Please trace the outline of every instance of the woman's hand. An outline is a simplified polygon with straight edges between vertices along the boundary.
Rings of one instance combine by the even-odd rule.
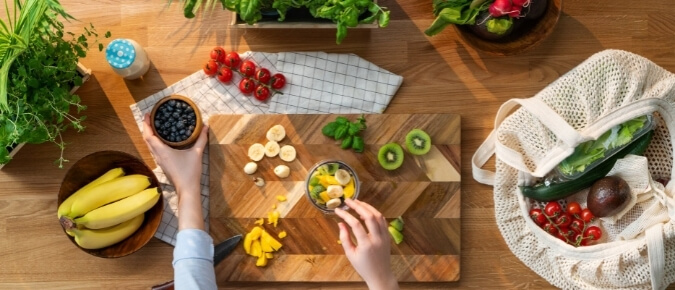
[[[207,141],[208,127],[204,125],[199,137],[195,143],[191,148],[183,150],[174,149],[163,143],[153,132],[149,115],[147,113],[144,118],[143,127],[143,138],[155,159],[156,163],[161,167],[176,189],[178,201],[179,229],[192,228],[204,229],[204,224],[202,215],[201,194],[201,187],[200,183],[202,171],[202,158],[205,146]]]
[[[340,239],[346,255],[349,260],[355,269],[366,282],[371,290],[378,289],[388,289],[386,290],[398,289],[398,283],[391,270],[390,259],[390,252],[391,238],[387,229],[388,225],[384,217],[380,212],[367,203],[356,200],[349,199],[345,199],[345,203],[356,212],[365,223],[366,227],[356,218],[345,211],[337,208],[334,212],[345,221],[338,224],[340,229]],[[347,224],[349,225],[357,241],[357,245],[353,244]]]

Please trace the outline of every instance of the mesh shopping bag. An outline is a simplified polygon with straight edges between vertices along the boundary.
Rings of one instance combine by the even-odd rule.
[[[607,50],[594,55],[548,86],[532,98],[510,100],[503,104],[496,116],[495,128],[475,153],[472,159],[474,180],[494,187],[495,216],[497,224],[510,250],[526,265],[555,286],[566,289],[662,289],[675,281],[675,184],[673,180],[673,147],[675,135],[675,75],[639,55],[617,50]],[[541,229],[529,216],[530,209],[543,206],[540,202],[524,197],[519,187],[539,182],[554,170],[559,163],[572,154],[579,144],[599,138],[602,134],[623,123],[642,116],[650,116],[653,124],[653,137],[643,156],[630,155],[618,160],[608,175],[616,175],[624,178],[631,187],[630,204],[617,215],[595,221],[604,233],[602,239],[590,246],[576,247],[566,243]],[[587,188],[564,199],[559,203],[576,201],[585,207]],[[493,155],[495,162],[495,172],[482,168]]]

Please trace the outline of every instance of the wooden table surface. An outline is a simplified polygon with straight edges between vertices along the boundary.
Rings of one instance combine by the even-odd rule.
[[[26,145],[0,173],[0,289],[94,289],[99,288],[142,289],[172,279],[172,247],[156,238],[140,251],[128,257],[107,260],[91,256],[76,248],[64,235],[56,219],[57,192],[62,178],[73,162],[92,152],[111,149],[124,151],[140,157],[153,167],[154,163],[129,110],[129,106],[200,69],[212,47],[219,45],[230,51],[322,51],[338,53],[354,53],[404,78],[403,84],[385,113],[453,113],[462,115],[461,277],[459,283],[403,284],[404,289],[445,289],[452,288],[503,289],[526,288],[541,289],[554,288],[517,259],[509,250],[496,226],[491,187],[478,184],[471,176],[470,156],[493,128],[493,120],[499,106],[508,99],[530,97],[594,53],[610,48],[629,50],[642,55],[671,71],[675,71],[675,12],[670,0],[635,1],[623,0],[607,1],[567,0],[563,2],[563,13],[553,34],[536,48],[517,56],[501,57],[484,54],[467,46],[451,27],[431,39],[422,33],[433,20],[431,1],[407,1],[379,0],[380,4],[389,7],[392,19],[389,28],[372,30],[350,30],[343,44],[335,45],[335,30],[261,30],[228,28],[231,14],[217,11],[207,17],[185,20],[180,5],[167,6],[166,0],[102,0],[96,1],[60,0],[67,12],[80,20],[66,24],[75,31],[92,21],[100,33],[110,31],[114,38],[130,38],[139,42],[147,51],[152,61],[151,69],[142,80],[126,81],[116,75],[105,61],[103,53],[94,50],[80,62],[93,70],[93,76],[78,92],[87,106],[84,132],[67,131],[63,136],[68,144],[64,155],[72,161],[61,170],[52,163],[59,155],[59,149],[53,144]],[[364,289],[364,283],[325,284],[321,283],[239,283],[220,286],[225,289]]]

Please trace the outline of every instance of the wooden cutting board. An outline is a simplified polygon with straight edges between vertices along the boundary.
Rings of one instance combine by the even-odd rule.
[[[396,245],[392,242],[391,257],[392,268],[398,280],[406,282],[425,281],[456,281],[460,277],[460,116],[451,114],[374,114],[365,116],[368,128],[361,133],[366,145],[363,154],[341,149],[335,141],[321,134],[322,127],[335,119],[337,115],[217,115],[210,118],[209,164],[210,174],[210,232],[216,243],[236,234],[244,234],[254,227],[256,219],[266,217],[275,204],[282,218],[276,228],[265,223],[265,229],[274,236],[284,229],[289,236],[281,240],[283,246],[266,267],[255,267],[256,258],[246,255],[241,245],[224,261],[216,267],[218,283],[222,285],[230,281],[363,281],[349,263],[338,240],[338,218],[335,214],[326,215],[315,208],[305,195],[304,182],[309,169],[317,162],[326,159],[341,159],[355,169],[362,183],[359,199],[373,205],[389,220],[402,216],[405,222],[403,243]],[[297,149],[297,159],[289,163],[282,161],[279,157],[265,158],[258,162],[258,172],[252,176],[262,177],[267,183],[259,188],[242,169],[249,160],[247,156],[248,147],[254,143],[266,144],[266,131],[277,123],[285,127],[287,136],[279,145],[291,144]],[[405,135],[413,128],[421,128],[431,135],[433,147],[429,153],[420,158],[406,152],[403,165],[395,171],[384,170],[377,161],[377,153],[381,145],[395,141],[404,146]],[[284,179],[277,178],[272,169],[281,163],[291,167],[291,175]],[[288,201],[278,202],[276,195],[285,195]],[[359,115],[346,115],[351,121],[356,120]]]

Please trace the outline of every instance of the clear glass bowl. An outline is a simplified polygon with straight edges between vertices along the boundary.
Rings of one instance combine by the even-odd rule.
[[[353,199],[357,199],[359,195],[360,189],[360,182],[357,174],[353,168],[344,162],[339,160],[323,160],[313,165],[313,166],[308,172],[305,182],[305,190],[306,196],[310,202],[312,204],[318,209],[326,213],[333,213],[335,209],[330,209],[325,205],[318,202],[312,197],[309,187],[310,186],[310,182],[315,172],[319,171],[322,166],[333,163],[338,165],[338,169],[344,169],[350,174],[352,179],[353,179],[354,189],[353,195],[349,198]],[[341,204],[337,207],[347,211],[348,207],[344,202],[344,196],[340,199],[342,200]]]

